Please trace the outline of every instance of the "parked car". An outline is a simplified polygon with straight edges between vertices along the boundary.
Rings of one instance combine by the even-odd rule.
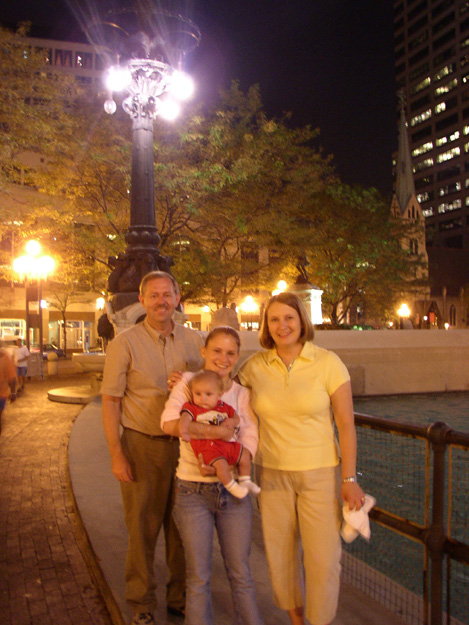
[[[43,344],[43,359],[46,360],[49,353],[56,353],[59,358],[64,358],[66,357],[65,353],[63,349],[58,347],[53,344]],[[32,353],[39,352],[39,346],[36,344],[32,344],[30,350]]]

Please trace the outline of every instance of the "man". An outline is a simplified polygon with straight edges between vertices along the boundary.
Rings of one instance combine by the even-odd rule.
[[[14,402],[16,398],[16,369],[12,359],[4,348],[0,348],[0,434],[1,432],[1,419],[8,397],[10,397],[10,401]]]
[[[23,343],[22,339],[18,337],[17,342],[17,348],[14,355],[15,359],[17,378],[17,388],[18,392],[23,391],[27,372],[28,361],[29,357],[29,351],[27,347]]]
[[[196,371],[202,367],[201,349],[203,340],[198,333],[173,322],[172,316],[180,300],[179,288],[172,275],[155,270],[142,278],[139,299],[148,314],[144,321],[116,336],[108,347],[102,387],[103,421],[111,457],[113,475],[120,481],[129,538],[129,544],[126,565],[126,598],[135,612],[131,625],[151,625],[156,604],[155,586],[153,565],[155,547],[160,528],[165,528],[166,559],[170,572],[166,595],[168,613],[184,615],[185,567],[181,541],[172,517],[173,489],[174,474],[179,454],[179,439],[165,435],[160,426],[160,417],[168,395],[168,379],[172,371]],[[121,437],[119,425],[124,426]]]

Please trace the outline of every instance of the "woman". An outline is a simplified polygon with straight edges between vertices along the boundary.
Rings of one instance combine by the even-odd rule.
[[[257,353],[246,362],[239,375],[241,382],[252,390],[252,407],[259,418],[259,449],[255,460],[257,481],[262,490],[259,498],[265,545],[276,604],[287,611],[293,625],[304,625],[304,593],[306,600],[306,616],[312,625],[326,625],[334,618],[338,601],[341,547],[339,532],[341,499],[359,510],[364,501],[364,494],[356,480],[356,440],[350,379],[346,368],[335,354],[312,344],[314,329],[299,298],[293,294],[282,293],[271,298],[266,307],[259,342],[267,351]],[[338,431],[341,461],[340,465],[331,412],[331,406]],[[300,535],[303,555],[300,553]]]
[[[250,497],[236,498],[227,491],[214,475],[202,476],[194,453],[189,443],[181,441],[180,458],[177,470],[176,498],[173,512],[184,546],[186,561],[186,608],[185,625],[213,625],[214,621],[210,587],[214,530],[216,529],[232,594],[235,625],[263,625],[257,605],[254,586],[249,564],[253,510]],[[221,377],[224,387],[222,400],[234,408],[240,417],[239,440],[253,457],[258,444],[257,422],[251,408],[249,391],[231,380],[230,376],[239,357],[240,349],[240,340],[236,330],[223,326],[210,331],[201,354],[205,359],[205,368],[214,371]],[[173,390],[162,415],[162,428],[167,434],[179,436],[178,424],[182,406],[190,397],[188,382],[194,374],[186,372]],[[230,440],[233,434],[232,418],[218,426],[193,422],[189,424],[189,435],[195,439],[217,439]]]

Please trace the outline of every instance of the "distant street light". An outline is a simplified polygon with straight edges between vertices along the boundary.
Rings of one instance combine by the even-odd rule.
[[[253,314],[258,308],[257,304],[252,296],[248,295],[245,299],[240,306],[242,312],[249,314],[249,323],[247,329],[252,331],[252,322]]]
[[[43,347],[43,308],[47,306],[42,298],[42,281],[46,279],[54,270],[55,266],[55,262],[53,258],[47,255],[41,255],[41,246],[39,242],[32,240],[26,244],[25,249],[27,253],[13,261],[13,269],[19,276],[20,281],[25,281],[26,303],[26,344],[28,349],[30,349],[30,327],[39,327],[39,347],[42,363]],[[38,302],[37,325],[32,325],[29,305],[32,300]],[[31,285],[30,282],[36,282],[36,285]]]
[[[277,287],[272,293],[272,295],[275,296],[282,292],[283,292],[287,289],[288,285],[286,281],[282,280],[281,280],[277,283]]]
[[[402,303],[400,307],[397,311],[400,319],[400,329],[404,329],[404,319],[408,319],[411,313],[410,309],[406,303]]]
[[[159,246],[160,238],[156,225],[154,193],[153,122],[157,116],[174,120],[179,110],[178,102],[189,97],[194,89],[192,79],[181,70],[185,54],[195,49],[200,41],[201,35],[197,26],[183,16],[163,10],[150,9],[125,9],[111,12],[103,18],[96,19],[88,25],[87,35],[99,54],[105,57],[108,65],[106,74],[108,94],[104,107],[107,113],[112,114],[118,109],[112,93],[120,91],[126,92],[121,108],[132,118],[132,155],[130,225],[125,237],[128,249],[116,259],[110,259],[113,268],[108,281],[108,289],[112,295],[111,302],[114,314],[138,301],[138,289],[141,278],[151,270],[169,271],[173,262],[171,258],[160,254]]]
[[[105,301],[104,297],[98,297],[96,300],[96,308],[98,311],[102,311],[104,309],[105,305]]]

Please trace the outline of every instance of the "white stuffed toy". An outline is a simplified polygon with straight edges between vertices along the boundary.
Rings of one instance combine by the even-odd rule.
[[[368,513],[374,506],[376,502],[375,498],[368,494],[366,494],[364,503],[360,510],[352,509],[351,511],[346,503],[342,510],[344,520],[341,529],[341,536],[346,543],[350,543],[357,538],[359,534],[368,541],[371,535]]]

